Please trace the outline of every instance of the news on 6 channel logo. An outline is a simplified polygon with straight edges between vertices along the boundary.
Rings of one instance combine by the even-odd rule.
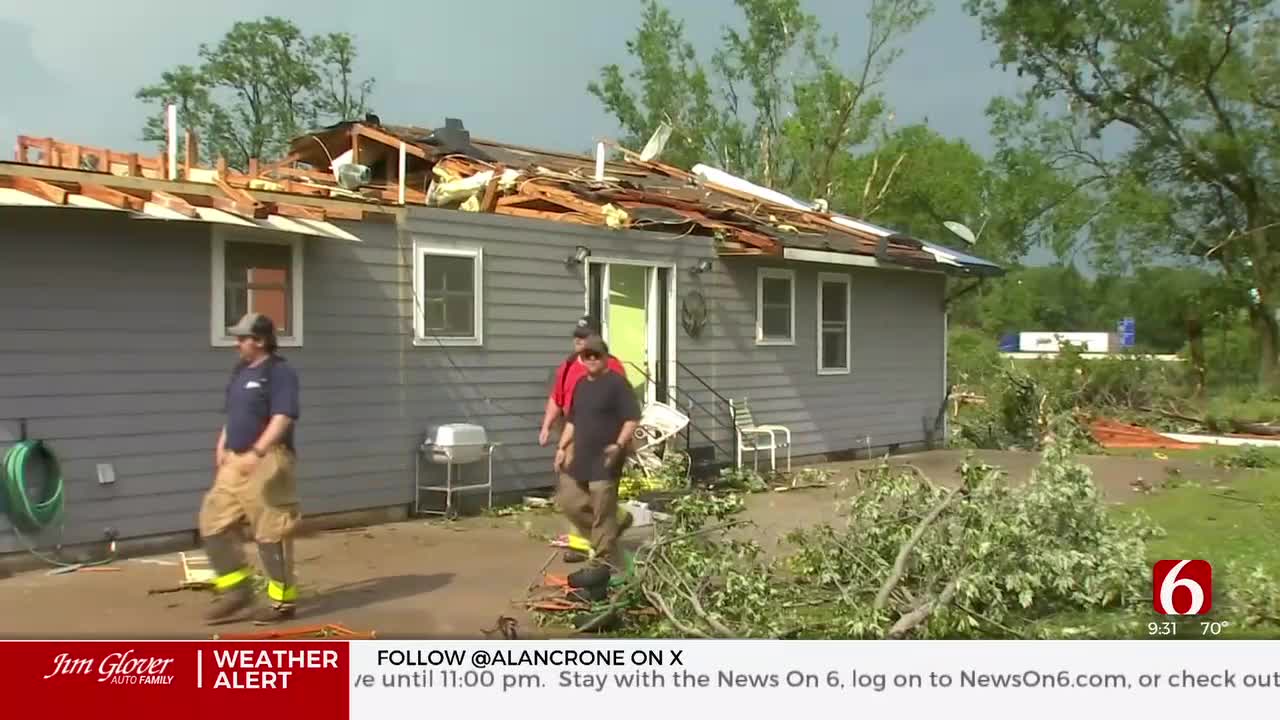
[[[1212,608],[1212,567],[1208,561],[1198,559],[1159,560],[1153,566],[1153,605],[1155,612],[1163,615],[1190,616],[1208,614]]]

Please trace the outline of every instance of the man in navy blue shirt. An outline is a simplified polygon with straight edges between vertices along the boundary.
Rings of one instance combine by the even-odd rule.
[[[216,472],[213,485],[204,498],[198,520],[205,551],[216,573],[214,584],[219,597],[207,618],[212,622],[225,621],[253,604],[252,569],[246,562],[236,530],[242,521],[249,524],[268,578],[268,596],[272,604],[253,616],[256,622],[273,622],[293,617],[297,595],[293,572],[292,537],[301,517],[296,493],[293,427],[299,416],[299,385],[297,374],[277,352],[274,324],[269,317],[250,312],[227,332],[236,339],[240,358],[226,387],[225,406],[226,419],[215,449]]]

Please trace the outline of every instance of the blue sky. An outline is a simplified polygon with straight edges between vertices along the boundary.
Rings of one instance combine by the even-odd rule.
[[[378,78],[375,108],[386,122],[437,125],[446,115],[460,118],[478,135],[575,151],[590,145],[592,138],[617,129],[584,88],[604,63],[624,60],[623,44],[638,23],[639,0],[525,2],[490,0],[484,4],[451,2],[377,3],[319,0],[222,0],[217,3],[162,2],[149,0],[64,0],[60,2],[5,3],[0,12],[0,65],[6,68],[6,101],[0,105],[0,137],[10,140],[20,132],[124,149],[143,147],[137,138],[146,109],[132,98],[134,91],[177,63],[194,62],[198,43],[215,41],[234,21],[274,14],[290,18],[309,32],[345,30],[358,37],[363,72]],[[990,149],[983,109],[992,96],[1014,90],[1013,76],[989,66],[995,52],[981,40],[977,23],[962,12],[959,0],[939,0],[937,12],[903,43],[905,54],[893,70],[886,91],[900,123],[928,120],[941,133],[966,139],[982,152]],[[842,40],[841,54],[851,68],[863,48],[865,0],[810,0],[805,6]],[[689,37],[708,56],[718,43],[720,28],[738,17],[730,0],[669,1],[669,6],[687,22]]]

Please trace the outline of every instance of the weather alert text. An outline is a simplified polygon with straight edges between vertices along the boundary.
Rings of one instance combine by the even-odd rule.
[[[314,670],[338,667],[338,653],[334,650],[297,650],[293,649],[253,650],[215,650],[211,652],[218,672],[213,684],[213,688],[244,689],[288,689],[291,675],[297,670]]]

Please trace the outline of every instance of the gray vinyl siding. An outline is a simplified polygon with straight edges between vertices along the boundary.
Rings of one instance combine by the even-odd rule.
[[[596,256],[675,263],[678,298],[696,286],[707,296],[710,318],[701,338],[689,338],[677,321],[677,358],[727,397],[749,397],[758,421],[791,426],[798,455],[849,449],[870,436],[873,447],[920,441],[942,398],[942,279],[936,275],[790,264],[797,270],[795,347],[755,346],[755,259],[716,258],[711,272],[696,277],[687,271],[701,258],[714,258],[710,240],[412,207],[401,227],[380,222],[338,223],[364,242],[307,238],[304,243],[304,347],[282,350],[302,377],[302,414],[298,431],[300,491],[305,512],[313,514],[410,503],[413,449],[430,424],[461,421],[481,423],[501,445],[493,463],[497,490],[543,487],[551,482],[549,451],[535,442],[552,369],[567,351],[572,321],[584,311],[583,268],[564,263],[578,244]],[[203,491],[208,487],[224,386],[235,352],[209,344],[210,230],[195,223],[133,222],[105,214],[69,211],[7,213],[0,240],[0,442],[16,437],[19,418],[27,418],[30,436],[47,441],[61,458],[68,491],[64,544],[97,540],[108,526],[126,537],[191,530]],[[483,250],[484,342],[480,347],[416,346],[413,342],[413,239]],[[820,377],[816,371],[816,276],[819,271],[851,273],[852,281],[852,373]],[[112,462],[117,482],[99,487],[94,465]],[[0,518],[0,553],[21,548]],[[705,398],[686,377],[676,376],[679,388]],[[732,450],[728,433],[719,433],[724,448]]]
[[[924,442],[926,421],[931,425],[943,398],[944,335],[942,306],[944,287],[942,275],[838,266],[727,258],[717,261],[717,272],[703,276],[702,288],[712,312],[703,338],[695,343],[681,338],[681,361],[727,398],[747,399],[756,423],[784,425],[792,431],[793,455],[798,456]],[[850,277],[851,311],[851,366],[849,374],[818,375],[817,281],[820,273]],[[757,345],[755,341],[757,267],[785,268],[795,271],[795,345]],[[726,435],[723,444],[731,448],[732,438]]]

